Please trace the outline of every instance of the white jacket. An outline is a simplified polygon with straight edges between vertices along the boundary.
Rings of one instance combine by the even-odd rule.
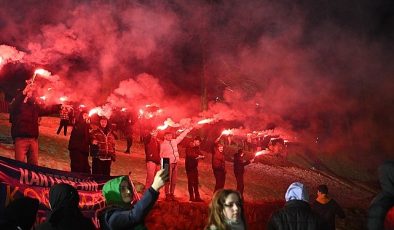
[[[168,158],[170,159],[170,163],[177,163],[179,159],[179,154],[177,146],[185,137],[192,129],[193,128],[189,128],[182,132],[176,139],[172,139],[171,141],[164,140],[160,145],[160,157],[163,158]]]

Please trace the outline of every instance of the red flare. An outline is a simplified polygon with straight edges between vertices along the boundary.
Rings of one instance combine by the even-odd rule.
[[[215,120],[212,118],[207,118],[209,119],[204,119],[197,122],[197,124],[207,124],[212,122]]]

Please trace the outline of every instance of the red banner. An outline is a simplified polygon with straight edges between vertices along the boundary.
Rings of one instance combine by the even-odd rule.
[[[102,176],[97,176],[86,174],[72,173],[28,164],[3,157],[0,156],[0,213],[2,213],[5,207],[13,200],[23,196],[39,199],[40,205],[38,215],[38,223],[43,222],[49,211],[49,198],[48,196],[50,187],[56,184],[62,183],[66,183],[71,185],[77,189],[80,197],[80,201],[79,205],[82,211],[85,216],[91,218],[96,227],[98,227],[98,221],[95,215],[96,210],[104,207],[105,201],[101,192],[103,185],[112,177]]]

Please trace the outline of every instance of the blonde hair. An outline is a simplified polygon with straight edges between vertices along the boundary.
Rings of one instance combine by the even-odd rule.
[[[243,202],[241,196],[239,192],[231,189],[221,189],[217,191],[216,191],[209,206],[210,210],[209,211],[209,215],[208,222],[205,228],[206,229],[213,229],[212,227],[216,227],[214,229],[221,230],[229,230],[231,229],[227,224],[226,226],[225,218],[223,213],[225,201],[228,196],[233,193],[237,195],[241,204],[241,218],[244,224],[246,230],[246,224],[244,215]]]

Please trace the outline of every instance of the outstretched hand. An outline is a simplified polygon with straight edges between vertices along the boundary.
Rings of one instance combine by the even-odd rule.
[[[159,191],[165,184],[169,177],[169,174],[167,170],[161,169],[156,174],[154,178],[154,180],[152,184],[152,188],[156,191]]]

